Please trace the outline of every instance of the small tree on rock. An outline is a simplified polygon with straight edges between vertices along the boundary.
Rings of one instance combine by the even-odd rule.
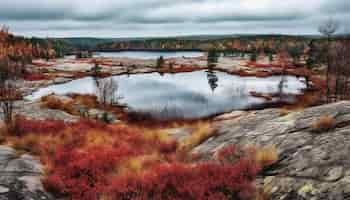
[[[99,64],[97,60],[94,60],[93,63],[94,65],[92,69],[91,67],[91,70],[93,74],[94,77],[98,77],[99,76],[101,71],[101,66],[100,68]]]
[[[97,89],[97,94],[99,102],[103,105],[112,105],[116,104],[121,97],[117,95],[118,89],[119,88],[118,83],[112,78],[108,78],[110,79],[104,79],[98,80]]]
[[[165,63],[164,57],[162,56],[160,56],[157,60],[156,67],[159,68],[163,67]]]
[[[15,82],[11,80],[8,80],[3,83],[0,84],[0,106],[3,112],[2,117],[6,125],[12,125],[15,102],[20,100],[23,98],[21,93],[19,89],[16,86]]]

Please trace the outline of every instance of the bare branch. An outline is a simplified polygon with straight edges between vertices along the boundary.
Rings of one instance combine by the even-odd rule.
[[[339,27],[339,25],[338,21],[337,21],[332,18],[330,18],[325,21],[318,27],[318,31],[322,34],[328,37],[333,36],[331,35],[335,34]]]

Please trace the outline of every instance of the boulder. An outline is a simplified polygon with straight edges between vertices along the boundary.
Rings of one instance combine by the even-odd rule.
[[[213,122],[217,131],[216,135],[195,148],[192,152],[204,154],[206,159],[213,159],[213,155],[219,150],[229,145],[248,146],[252,145],[257,146],[269,146],[273,145],[277,147],[279,155],[279,160],[268,171],[264,171],[264,175],[263,182],[273,188],[272,195],[272,199],[332,199],[337,200],[350,198],[350,102],[345,101],[336,103],[310,108],[297,112],[293,112],[282,117],[279,109],[269,109],[249,112],[236,118]],[[322,116],[331,116],[334,120],[334,128],[317,134],[312,131],[314,125]]]
[[[48,193],[44,189],[41,180],[43,177],[43,168],[39,161],[33,157],[28,155],[23,155],[21,156],[17,155],[15,150],[9,147],[0,146],[0,200],[13,200],[17,199],[30,200],[53,200],[54,198]]]
[[[21,102],[21,105],[17,106],[17,108],[16,113],[24,116],[30,119],[43,120],[62,120],[66,122],[75,122],[79,120],[79,117],[71,115],[65,112],[60,110],[48,109],[41,106],[41,102]]]

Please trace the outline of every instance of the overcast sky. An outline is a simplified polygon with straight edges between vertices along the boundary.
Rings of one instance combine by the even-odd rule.
[[[350,27],[350,0],[0,0],[0,24],[10,25],[10,30],[18,34],[27,36],[72,37],[84,36],[101,37],[132,37],[155,36],[172,36],[179,35],[252,33],[261,34],[279,33],[288,34],[317,34],[317,27],[320,22],[330,17],[337,19],[343,26],[341,30],[348,30],[344,27]]]

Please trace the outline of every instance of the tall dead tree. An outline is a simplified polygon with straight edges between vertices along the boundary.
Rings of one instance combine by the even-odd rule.
[[[286,76],[287,72],[286,73],[287,67],[288,69],[290,55],[288,54],[287,47],[284,45],[282,45],[280,49],[278,51],[277,58],[278,56],[278,61],[280,65],[282,70],[281,79],[278,85],[278,91],[279,97],[282,102],[284,95],[283,88],[284,90],[284,85],[287,79],[286,80]]]
[[[332,36],[335,34],[339,27],[339,23],[333,19],[331,18],[329,18],[329,19],[325,21],[318,27],[318,31],[327,38],[327,69],[326,73],[327,91],[326,97],[327,99],[327,103],[331,102],[330,101],[330,70],[331,72],[330,65],[330,58],[331,40]]]
[[[336,100],[341,100],[348,99],[349,97],[349,87],[350,81],[349,83],[350,71],[350,39],[349,39],[343,38],[345,39],[339,39],[331,45],[330,56],[329,55],[330,60],[329,61],[331,71],[330,72],[333,78],[331,81],[333,83],[334,87],[331,91]]]
[[[5,82],[1,83],[0,84],[0,108],[1,106],[3,116],[2,117],[6,125],[12,125],[15,102],[20,100],[23,99],[22,94],[16,85],[15,81],[13,80],[6,80]]]
[[[97,85],[96,83],[97,89],[97,91],[96,91],[98,98],[99,102],[103,105],[112,105],[116,104],[121,97],[117,94],[119,86],[118,85],[117,81],[116,81],[112,78],[108,78],[110,79],[103,79],[97,80]]]

